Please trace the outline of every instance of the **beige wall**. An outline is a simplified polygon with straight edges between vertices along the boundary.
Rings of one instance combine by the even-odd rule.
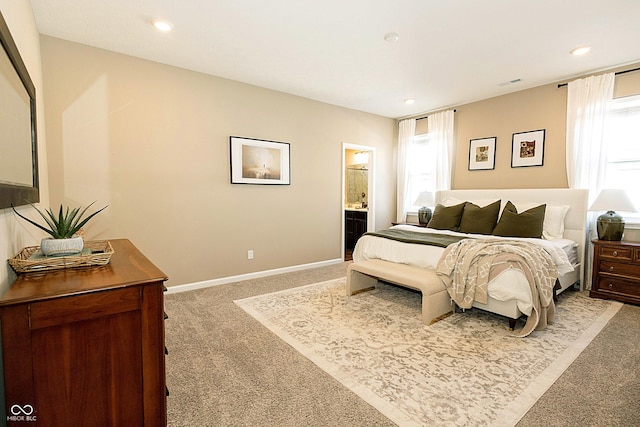
[[[48,178],[50,182],[52,206],[63,202],[86,204],[97,199],[97,206],[110,205],[87,230],[88,238],[129,238],[170,276],[169,286],[339,258],[342,206],[340,194],[342,142],[377,147],[377,178],[376,228],[386,227],[395,217],[395,143],[398,131],[393,120],[100,50],[38,35],[29,3],[0,0],[0,5],[37,89],[42,206],[49,206]],[[452,188],[565,187],[564,146],[566,89],[554,84],[456,107],[456,156]],[[292,186],[246,186],[229,184],[228,136],[234,135],[291,142]],[[544,167],[511,169],[511,133],[542,128],[547,129]],[[11,211],[2,210],[0,255],[9,258],[24,246],[36,244],[42,235],[16,219]],[[498,139],[495,171],[467,171],[469,139],[497,135]],[[616,96],[640,93],[640,72],[616,77]],[[6,264],[0,275],[0,289],[6,289],[15,276]],[[255,259],[249,262],[245,257],[248,249],[255,250]],[[419,131],[426,131],[426,120],[418,122]],[[46,135],[43,103],[46,97]]]
[[[48,194],[47,175],[45,126],[42,90],[42,78],[39,37],[31,7],[28,1],[0,0],[0,9],[36,89],[36,101],[40,186],[40,197],[43,204],[48,204]],[[5,260],[11,258],[26,246],[39,244],[39,240],[42,236],[33,227],[18,219],[11,209],[0,209],[0,259]],[[1,263],[0,270],[0,294],[1,296],[15,279],[15,274],[6,261]],[[29,216],[33,213],[30,207],[19,207],[20,211]]]
[[[452,188],[458,189],[487,188],[541,188],[568,187],[565,168],[565,137],[566,89],[558,89],[557,84],[543,86],[457,107],[455,115],[457,135],[456,158]],[[529,167],[511,168],[511,155],[512,133],[545,129],[544,156],[544,164],[540,167]],[[486,137],[497,137],[495,170],[468,171],[469,140]]]
[[[566,105],[567,89],[555,83],[455,107],[455,134],[456,144],[452,188],[457,189],[511,188],[566,188],[568,184],[565,163]],[[529,167],[511,168],[511,149],[513,133],[523,132],[545,128],[544,165],[539,167]],[[471,139],[490,137],[497,137],[495,170],[468,171],[469,143]],[[615,76],[614,96],[618,97],[640,94],[640,71]],[[418,120],[416,130],[417,134],[428,132],[426,120]],[[640,67],[640,63],[612,70],[617,71]]]
[[[96,206],[110,205],[87,229],[88,239],[129,238],[170,277],[169,285],[184,284],[336,259],[341,257],[342,192],[342,143],[350,143],[377,147],[377,229],[391,222],[395,204],[395,165],[393,152],[397,133],[395,120],[334,106],[294,96],[43,36],[41,40],[49,149],[51,198],[53,203],[65,202],[85,204],[97,199]],[[230,185],[229,180],[229,139],[231,135],[287,142],[291,144],[291,186]],[[247,261],[247,250],[253,250],[256,258]]]

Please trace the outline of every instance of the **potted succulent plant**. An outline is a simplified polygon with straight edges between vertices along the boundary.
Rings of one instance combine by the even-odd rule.
[[[107,207],[106,206],[86,217],[84,216],[89,207],[96,202],[93,202],[81,211],[80,208],[75,208],[70,211],[68,207],[64,208],[61,204],[57,217],[53,212],[51,208],[45,210],[46,214],[33,205],[30,205],[40,214],[47,224],[46,226],[40,224],[22,215],[12,206],[15,213],[21,218],[36,226],[50,235],[52,237],[42,239],[41,244],[41,249],[44,255],[67,255],[80,253],[84,246],[83,237],[76,235],[85,224],[96,215]]]

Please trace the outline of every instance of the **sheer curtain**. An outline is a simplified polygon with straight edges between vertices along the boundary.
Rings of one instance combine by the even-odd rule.
[[[408,179],[407,156],[407,151],[415,134],[416,123],[416,119],[408,119],[400,121],[399,126],[397,161],[397,215],[396,222],[405,222],[407,213],[405,199],[408,192]]]
[[[568,84],[566,149],[566,162],[568,183],[571,188],[586,188],[590,190],[589,197],[589,204],[593,201],[604,183],[604,179],[606,167],[606,148],[603,141],[608,106],[613,99],[614,73],[610,73],[576,80]]]
[[[453,163],[454,135],[454,110],[448,110],[434,114],[428,116],[428,131],[430,136],[436,145],[436,171],[435,176],[436,190],[446,190],[451,189],[451,175]]]
[[[607,112],[609,105],[613,98],[613,90],[615,77],[614,72],[576,80],[568,84],[566,143],[566,163],[568,183],[570,188],[584,188],[589,190],[588,207],[594,201],[604,184],[607,158],[606,147],[603,141],[607,118]],[[585,277],[585,288],[591,288],[591,269],[592,249],[590,242],[585,249],[584,273]],[[587,222],[587,243],[595,236],[595,215],[588,213]]]

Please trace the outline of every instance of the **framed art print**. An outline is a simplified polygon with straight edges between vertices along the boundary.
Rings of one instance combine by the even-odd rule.
[[[497,137],[488,137],[490,138],[474,139],[470,140],[469,153],[469,159],[468,170],[491,170],[495,168],[495,157]]]
[[[231,136],[230,141],[231,184],[284,185],[290,185],[290,147],[288,143]]]
[[[516,133],[513,134],[512,143],[512,154],[511,167],[543,166],[544,152],[545,129],[539,130],[526,132]]]

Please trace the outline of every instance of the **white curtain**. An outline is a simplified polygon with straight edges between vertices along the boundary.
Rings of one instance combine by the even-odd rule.
[[[434,114],[428,116],[428,132],[432,141],[436,143],[436,176],[435,178],[436,190],[446,190],[451,189],[451,175],[453,166],[454,134],[454,110],[448,110]]]
[[[614,73],[610,73],[577,80],[568,83],[566,149],[567,177],[570,188],[589,188],[589,205],[593,201],[603,186],[607,161],[606,156],[606,148],[603,142],[608,107],[613,98]]]
[[[405,199],[408,192],[408,181],[407,152],[409,147],[415,134],[416,119],[407,119],[400,121],[399,126],[397,160],[397,222],[405,222],[407,213]]]
[[[589,190],[588,207],[592,203],[604,185],[607,160],[607,153],[604,141],[604,135],[606,127],[608,107],[613,98],[613,92],[615,76],[613,72],[601,75],[588,77],[568,83],[566,142],[566,163],[568,183],[570,188],[583,188]],[[591,273],[592,247],[588,243],[585,252],[584,272],[585,288],[591,288]],[[595,236],[595,215],[588,212],[587,223],[587,243]]]

